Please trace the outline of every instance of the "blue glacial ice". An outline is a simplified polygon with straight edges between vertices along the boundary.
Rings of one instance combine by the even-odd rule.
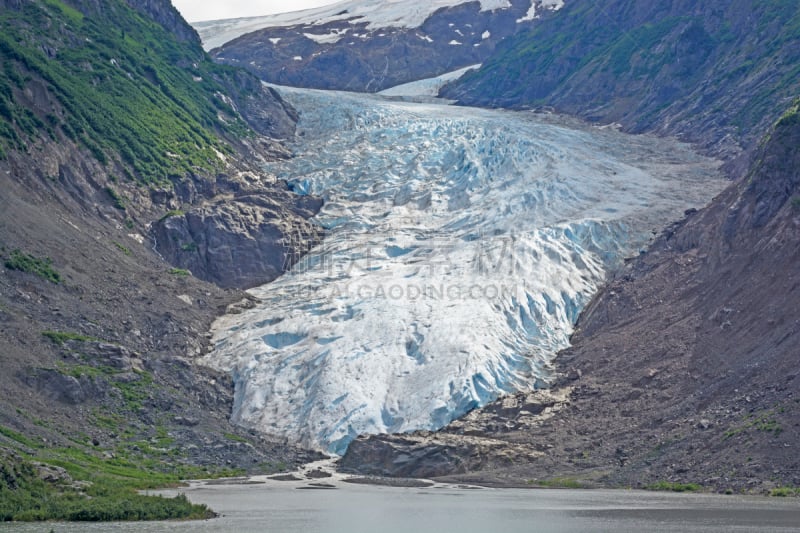
[[[327,203],[315,220],[327,229],[327,239],[290,272],[271,284],[250,291],[262,302],[244,314],[223,316],[214,326],[214,349],[202,362],[232,374],[236,385],[233,422],[306,445],[341,454],[358,434],[435,429],[501,395],[543,386],[551,379],[554,354],[567,346],[577,317],[612,268],[642,248],[666,224],[679,218],[685,209],[702,206],[723,187],[716,164],[676,142],[621,133],[539,114],[392,101],[375,96],[287,89],[283,92],[302,113],[295,158],[267,168],[302,194],[322,195]]]

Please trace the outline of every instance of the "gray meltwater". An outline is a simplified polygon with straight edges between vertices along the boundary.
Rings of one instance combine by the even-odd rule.
[[[800,530],[800,501],[732,496],[674,494],[617,490],[475,489],[450,487],[412,488],[375,487],[335,482],[336,489],[302,490],[309,482],[268,482],[262,484],[240,485],[207,485],[198,483],[182,491],[194,502],[207,503],[223,517],[202,522],[99,524],[28,524],[0,525],[0,531],[27,532],[54,531],[58,533],[97,532],[209,532],[228,531],[237,533],[264,532],[340,533],[379,532],[443,533],[586,532],[672,532],[676,531],[723,532],[779,532]]]

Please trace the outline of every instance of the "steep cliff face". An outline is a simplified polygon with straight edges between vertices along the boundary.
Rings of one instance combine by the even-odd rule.
[[[800,121],[796,104],[784,115],[756,151],[752,168],[710,205],[667,230],[647,253],[631,261],[614,277],[583,314],[571,346],[557,360],[562,377],[551,391],[504,399],[449,426],[440,434],[363,438],[352,443],[342,464],[349,470],[376,474],[442,476],[516,483],[564,476],[586,482],[638,487],[659,482],[692,482],[717,490],[765,490],[776,486],[800,484],[800,463],[794,447],[800,433],[800,384],[797,366],[797,346],[800,341],[800,277],[797,270],[800,253]]]
[[[489,57],[501,40],[531,26],[563,5],[562,0],[513,0],[508,2],[447,0],[422,6],[417,2],[394,2],[390,4],[368,0],[359,0],[320,9],[261,18],[199,23],[195,25],[211,44],[212,54],[218,62],[246,68],[268,82],[289,86],[369,92],[377,92],[396,85],[431,77],[479,63]],[[218,35],[229,35],[231,42],[218,43]]]
[[[233,401],[230,378],[194,367],[192,358],[203,351],[210,322],[245,295],[200,280],[220,281],[219,270],[229,267],[209,254],[189,272],[172,239],[167,224],[202,211],[211,223],[222,217],[234,231],[217,236],[236,253],[251,254],[253,245],[235,239],[265,231],[262,219],[268,219],[275,256],[271,261],[235,261],[242,275],[225,286],[246,286],[271,278],[319,238],[319,231],[306,220],[320,204],[293,196],[280,181],[259,171],[259,162],[288,155],[280,139],[293,136],[296,111],[251,74],[212,63],[202,49],[196,34],[167,1],[5,0],[0,11],[0,291],[0,448],[14,448],[36,457],[83,462],[104,455],[168,470],[168,463],[271,469],[309,456],[304,453],[241,431],[227,422]],[[266,205],[257,216],[236,216],[236,205]],[[73,457],[64,448],[80,450]]]
[[[224,288],[250,288],[273,281],[295,263],[312,247],[320,242],[321,230],[309,221],[294,222],[298,216],[311,217],[321,208],[321,200],[311,197],[299,197],[285,189],[273,188],[268,198],[262,194],[263,186],[251,187],[233,194],[225,195],[183,213],[174,213],[156,224],[153,231],[160,250],[175,265],[200,274],[202,278]]]
[[[191,43],[195,45],[199,44],[199,37],[196,32],[183,18],[174,6],[169,2],[162,0],[125,0],[128,6],[147,16],[150,19],[161,25],[165,30],[180,41]]]
[[[314,241],[319,235],[305,219],[313,213],[305,209],[294,210],[292,198],[277,181],[259,175],[258,162],[287,154],[277,140],[293,136],[297,114],[275,91],[265,88],[257,78],[243,71],[215,65],[206,56],[195,33],[168,2],[97,2],[82,0],[73,7],[63,2],[27,3],[4,11],[1,47],[5,59],[0,100],[4,122],[0,131],[0,154],[24,161],[33,147],[43,149],[50,144],[73,145],[100,164],[98,174],[86,188],[74,192],[80,201],[95,195],[126,207],[115,211],[119,222],[148,224],[168,211],[191,211],[194,205],[225,194],[246,190],[271,196],[282,209],[278,242],[285,232],[293,236],[281,253],[292,256],[309,246],[297,234]],[[250,263],[252,280],[274,278],[274,265]],[[37,160],[30,165],[42,175],[58,176],[58,168],[41,169],[45,161]],[[181,267],[185,263],[165,246],[164,255]],[[203,279],[213,279],[203,268],[194,273]],[[234,179],[248,172],[251,179]]]
[[[761,2],[750,0],[697,2],[688,0],[653,2],[634,0],[611,0],[600,7],[593,0],[572,1],[547,22],[509,38],[480,69],[448,87],[441,94],[465,104],[522,108],[544,106],[604,123],[620,122],[630,132],[652,131],[674,135],[703,146],[727,159],[756,143],[800,89],[798,66],[800,62],[800,7],[796,2],[778,1]]]

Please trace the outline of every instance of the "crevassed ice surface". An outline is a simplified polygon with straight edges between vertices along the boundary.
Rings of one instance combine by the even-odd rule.
[[[613,266],[638,250],[667,223],[680,217],[685,209],[704,205],[722,186],[714,164],[677,143],[574,124],[561,126],[556,118],[526,113],[390,101],[374,96],[287,89],[283,92],[301,112],[296,158],[269,167],[301,193],[320,195],[327,202],[316,220],[328,230],[326,240],[289,273],[270,284],[251,291],[262,303],[243,314],[223,316],[214,326],[214,349],[203,362],[233,374],[235,386],[234,422],[339,454],[357,434],[435,429],[505,393],[531,389],[547,382],[554,353],[565,347],[578,315]]]

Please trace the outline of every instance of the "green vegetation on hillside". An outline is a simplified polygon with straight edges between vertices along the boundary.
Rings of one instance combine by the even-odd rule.
[[[50,258],[42,259],[18,250],[14,250],[4,263],[6,268],[33,274],[41,278],[56,284],[61,283],[62,279],[61,275],[53,268]]]
[[[537,480],[528,480],[527,482],[529,485],[547,488],[576,489],[586,488],[586,485],[577,480],[572,478],[561,477],[559,478]]]
[[[181,475],[152,472],[126,460],[109,459],[105,460],[73,448],[51,450],[39,447],[34,454],[26,456],[14,454],[0,455],[0,521],[33,521],[54,520],[87,521],[165,520],[170,519],[201,519],[213,517],[214,513],[204,505],[191,504],[183,495],[173,498],[141,495],[137,490],[179,484]],[[15,432],[2,428],[2,436],[14,438]],[[43,480],[42,471],[49,472],[48,481]],[[29,444],[27,438],[16,436]]]
[[[677,492],[697,492],[703,489],[701,486],[695,483],[685,483],[661,481],[659,482],[653,483],[646,486],[646,490]]]
[[[160,389],[150,373],[135,371],[136,379],[115,380],[123,372],[114,368],[81,364],[58,364],[58,371],[65,375],[110,384],[121,405],[110,410],[106,407],[93,412],[95,433],[114,436],[100,441],[82,432],[71,436],[61,435],[57,445],[51,440],[32,438],[7,427],[0,426],[0,521],[26,521],[59,520],[82,521],[193,519],[209,518],[214,514],[205,506],[191,504],[185,497],[167,498],[139,495],[140,490],[180,486],[181,480],[241,475],[242,471],[225,468],[204,468],[185,464],[186,455],[160,419],[147,427],[131,422]],[[95,340],[78,334],[45,332],[46,336],[57,342]],[[38,426],[49,427],[46,421],[34,421]]]
[[[90,342],[100,340],[95,338],[76,333],[68,332],[49,331],[45,331],[41,334],[59,346],[69,341]]]
[[[120,0],[109,0],[97,11],[86,16],[61,0],[36,0],[22,3],[19,9],[3,9],[0,13],[0,156],[5,158],[10,150],[25,150],[41,136],[72,139],[87,148],[101,164],[111,164],[118,159],[134,173],[127,176],[146,183],[160,183],[195,170],[212,170],[222,165],[222,157],[232,150],[218,138],[227,134],[247,134],[249,129],[222,96],[219,80],[224,79],[233,69],[212,63],[197,43],[178,41],[161,26],[137,13]],[[125,204],[112,197],[120,210]]]
[[[494,55],[478,70],[467,74],[442,92],[443,96],[460,99],[463,103],[512,107],[529,106],[553,106],[563,112],[582,114],[594,120],[622,121],[634,132],[652,128],[661,121],[672,124],[692,123],[692,134],[703,128],[713,128],[721,135],[723,125],[742,136],[762,134],[771,124],[784,99],[794,97],[800,90],[800,3],[788,0],[767,0],[744,7],[719,0],[707,0],[691,12],[643,1],[609,0],[600,9],[593,0],[576,0],[530,30],[516,34],[499,45]]]

